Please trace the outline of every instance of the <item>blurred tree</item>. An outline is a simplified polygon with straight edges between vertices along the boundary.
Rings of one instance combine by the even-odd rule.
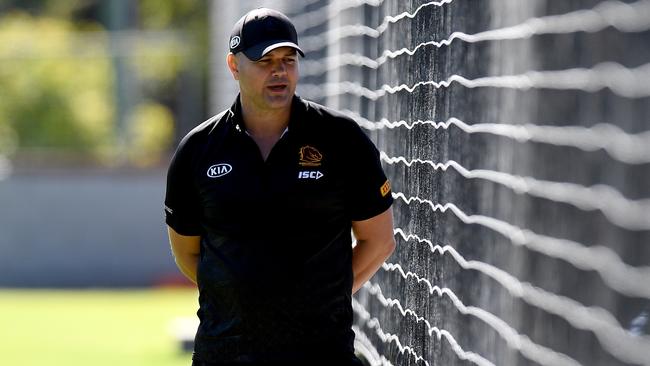
[[[64,18],[68,18],[76,11],[87,6],[93,1],[82,0],[72,1],[48,0],[0,0],[0,12],[4,12],[15,9],[20,9],[34,16],[47,15],[51,17]]]
[[[111,162],[119,155],[128,157],[128,162],[141,166],[155,164],[170,149],[173,126],[195,124],[200,121],[206,104],[204,95],[207,66],[207,0],[183,0],[163,2],[149,0],[125,1],[80,0],[69,2],[54,0],[0,0],[0,86],[0,156],[14,153],[18,148],[21,153],[45,149],[48,153],[59,152]],[[117,1],[124,6],[112,6]],[[107,27],[117,32],[106,32]]]
[[[112,75],[107,57],[106,39],[99,34],[95,36],[94,41],[79,49],[73,36],[74,26],[69,21],[51,18],[35,18],[24,13],[14,12],[0,18],[0,83],[3,87],[0,102],[0,140],[9,142],[0,146],[0,153],[11,153],[14,147],[18,145],[23,148],[47,148],[56,147],[68,150],[98,154],[112,138],[112,101],[109,93]],[[69,57],[71,50],[76,53],[76,57]]]
[[[129,125],[129,140],[132,148],[129,151],[129,158],[135,165],[143,167],[155,164],[157,160],[169,145],[172,139],[173,131],[173,117],[168,108],[160,104],[153,102],[139,104],[130,116]]]
[[[185,37],[183,44],[187,49],[188,56],[178,61],[178,73],[176,79],[166,79],[170,82],[148,78],[145,74],[152,75],[152,71],[144,74],[147,89],[159,90],[159,100],[171,107],[177,117],[176,122],[176,138],[180,139],[185,133],[204,118],[207,110],[207,91],[209,48],[209,30],[208,23],[209,5],[207,0],[180,0],[165,2],[154,0],[139,0],[139,24],[141,28],[151,30],[182,29]],[[198,103],[202,108],[192,107]]]

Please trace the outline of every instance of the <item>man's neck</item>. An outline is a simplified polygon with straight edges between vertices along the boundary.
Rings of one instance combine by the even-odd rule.
[[[261,109],[257,108],[253,105],[248,104],[245,100],[241,99],[242,116],[243,122],[250,135],[262,138],[271,138],[280,136],[288,126],[291,112],[291,104],[287,108],[271,109]]]

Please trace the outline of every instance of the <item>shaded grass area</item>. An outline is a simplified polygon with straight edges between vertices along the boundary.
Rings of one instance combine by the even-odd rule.
[[[171,331],[171,323],[175,317],[194,317],[197,306],[197,291],[192,289],[126,290],[122,291],[84,290],[79,291],[61,290],[16,290],[0,289],[0,365],[38,366],[42,365],[147,366],[190,366],[192,354],[182,352]]]

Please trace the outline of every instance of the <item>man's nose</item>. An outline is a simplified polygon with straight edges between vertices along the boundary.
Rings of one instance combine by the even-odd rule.
[[[285,63],[281,60],[280,61],[274,62],[273,69],[273,73],[276,74],[282,74],[286,73],[286,67]]]

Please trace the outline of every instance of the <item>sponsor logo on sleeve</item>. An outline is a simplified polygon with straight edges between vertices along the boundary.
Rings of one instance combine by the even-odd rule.
[[[390,192],[391,188],[390,182],[387,179],[386,181],[380,188],[380,192],[382,196],[383,197],[384,197]]]
[[[304,167],[313,167],[320,166],[322,161],[323,157],[322,153],[312,146],[307,145],[300,148],[299,154],[300,158],[299,164]]]
[[[221,163],[210,166],[207,171],[207,176],[211,178],[218,178],[226,175],[232,171],[232,167],[230,164],[224,163]]]

